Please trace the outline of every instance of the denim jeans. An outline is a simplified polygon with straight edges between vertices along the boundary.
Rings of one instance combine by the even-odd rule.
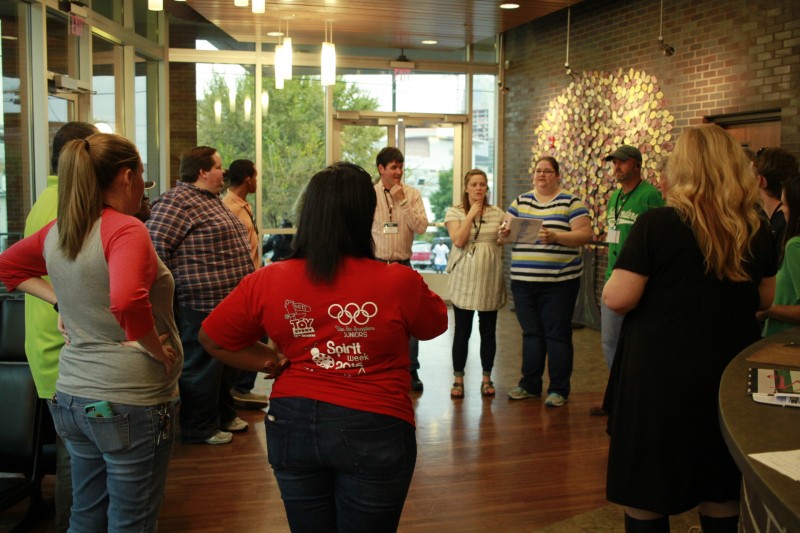
[[[245,394],[249,393],[254,389],[258,373],[254,371],[240,370],[238,375],[232,388],[240,393]],[[268,345],[269,341],[269,337],[264,337],[260,341]]]
[[[63,533],[68,531],[70,515],[73,498],[72,484],[71,463],[69,452],[64,441],[61,437],[56,436],[56,468],[55,491],[55,507],[54,526],[56,533]]]
[[[171,423],[177,401],[155,406],[139,406],[111,403],[114,416],[107,418],[88,417],[84,411],[85,405],[99,400],[75,397],[58,391],[49,406],[58,435],[64,440],[71,457],[73,500],[69,531],[78,533],[107,531],[122,532],[155,532],[162,503],[169,462],[174,440]],[[169,415],[167,426],[161,426],[162,412]]]
[[[254,387],[257,376],[257,371],[240,370],[238,377],[233,387],[234,390],[244,394],[251,392]]]
[[[207,317],[208,313],[181,306],[178,313],[178,322],[184,353],[183,370],[179,379],[181,406],[179,415],[182,441],[188,443],[201,443],[233,420],[237,415],[230,392],[239,374],[239,370],[225,365],[207,353],[198,340],[198,336],[202,321]]]
[[[266,419],[268,456],[282,496],[290,528],[293,533],[361,532],[374,533],[396,531],[415,467],[416,457],[415,429],[411,424],[394,417],[351,409],[324,402],[301,398],[273,398]]]
[[[601,340],[603,353],[610,371],[612,366],[617,348],[624,315],[618,314],[610,309],[601,301]]]
[[[468,353],[468,345],[472,330],[474,311],[459,308],[453,305],[455,324],[452,351],[453,368],[456,375],[463,375]],[[497,311],[478,311],[480,340],[480,355],[483,374],[490,375],[493,368],[496,350],[496,331]]]
[[[522,353],[522,376],[519,382],[520,387],[533,394],[542,394],[542,378],[547,357],[550,381],[547,393],[557,393],[566,398],[570,391],[570,381],[573,365],[572,327],[571,323],[580,286],[580,278],[558,282],[531,282],[512,280],[511,286],[517,318],[523,332]]]

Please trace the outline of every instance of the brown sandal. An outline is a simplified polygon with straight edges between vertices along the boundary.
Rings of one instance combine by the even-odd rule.
[[[495,396],[496,392],[492,381],[483,381],[481,384],[481,395],[485,397]]]
[[[451,398],[459,399],[464,397],[464,386],[463,382],[454,382],[452,387],[450,393]]]

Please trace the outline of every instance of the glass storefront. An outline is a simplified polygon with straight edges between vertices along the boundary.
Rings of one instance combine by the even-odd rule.
[[[119,62],[116,56],[116,45],[111,42],[96,35],[92,35],[92,58],[93,62],[92,69],[92,117],[90,121],[98,126],[99,130],[111,133],[117,133],[117,103],[116,99],[117,87],[117,66]]]
[[[134,105],[135,127],[135,136],[134,141],[138,148],[143,161],[144,169],[144,179],[156,181],[159,185],[159,166],[161,150],[158,133],[159,118],[158,109],[158,100],[160,79],[158,61],[145,57],[137,52],[135,62],[135,71],[134,88],[135,96]],[[149,194],[156,195],[162,191],[157,189]]]
[[[24,228],[24,221],[30,206],[31,192],[29,138],[30,83],[28,73],[30,67],[26,59],[28,51],[23,28],[27,25],[27,11],[20,2],[12,0],[0,3],[0,83],[2,87],[2,112],[0,116],[0,252],[19,238]]]

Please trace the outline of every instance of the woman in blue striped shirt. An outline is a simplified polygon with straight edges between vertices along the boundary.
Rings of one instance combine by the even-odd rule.
[[[560,407],[566,402],[570,391],[570,380],[573,363],[572,329],[571,322],[579,289],[582,264],[580,247],[592,240],[592,233],[588,211],[581,199],[562,189],[558,163],[553,157],[545,156],[536,161],[533,177],[533,190],[519,196],[508,209],[506,222],[512,217],[535,218],[544,221],[535,244],[514,243],[512,251],[511,286],[517,318],[523,331],[522,358],[522,376],[517,387],[508,392],[509,398],[517,400],[541,396],[543,386],[542,379],[546,357],[549,356],[549,386],[545,406]],[[507,223],[500,235],[508,235]]]

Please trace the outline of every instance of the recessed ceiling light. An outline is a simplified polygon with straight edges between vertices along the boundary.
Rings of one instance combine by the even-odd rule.
[[[512,9],[516,9],[520,7],[519,4],[513,3],[505,3],[498,6],[502,9],[506,9],[508,10]]]
[[[271,31],[273,32],[268,32],[267,35],[273,37],[279,37],[284,35],[284,33],[279,31]]]
[[[421,41],[422,44],[431,45],[432,45],[438,44],[438,41],[434,40],[425,40]]]

